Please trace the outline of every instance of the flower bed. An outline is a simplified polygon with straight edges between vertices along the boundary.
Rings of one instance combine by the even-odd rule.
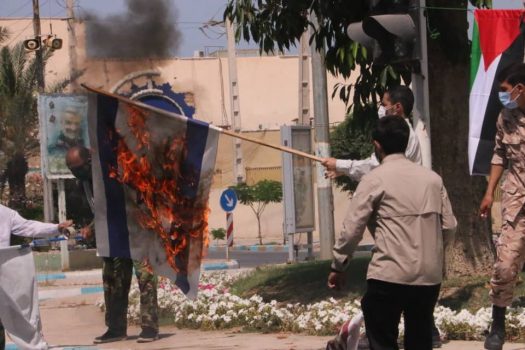
[[[248,331],[275,332],[294,332],[315,335],[335,335],[340,325],[360,311],[359,300],[347,301],[331,299],[307,305],[279,303],[275,301],[264,302],[260,296],[255,295],[247,299],[229,293],[229,288],[234,280],[240,277],[242,273],[211,272],[202,274],[199,294],[196,300],[188,300],[170,281],[163,279],[159,282],[158,297],[160,316],[164,318],[172,317],[176,327],[210,330],[237,328]],[[473,314],[466,310],[455,311],[439,305],[434,312],[436,323],[446,338],[461,340],[482,340],[484,331],[489,327],[491,317],[490,308],[482,308]],[[522,330],[525,326],[525,308],[512,308],[507,313],[507,334],[510,339],[523,339],[525,335]],[[131,288],[128,313],[129,321],[136,323],[140,321],[140,293],[135,282]],[[401,333],[403,328],[401,323],[400,327]]]

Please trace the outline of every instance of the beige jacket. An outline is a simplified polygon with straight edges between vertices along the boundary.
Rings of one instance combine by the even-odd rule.
[[[355,192],[343,223],[343,227],[339,238],[333,249],[334,260],[331,267],[339,272],[345,269],[367,226],[375,241],[372,258],[368,268],[367,278],[408,285],[434,285],[442,282],[443,251],[444,238],[448,240],[453,236],[457,225],[446,190],[439,175],[410,161],[402,154],[393,154],[386,157],[380,166],[364,176]]]

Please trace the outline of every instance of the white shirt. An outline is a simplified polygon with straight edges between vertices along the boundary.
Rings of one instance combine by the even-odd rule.
[[[10,246],[10,235],[12,234],[24,237],[42,237],[59,235],[58,224],[45,223],[31,220],[27,220],[20,216],[16,211],[2,205],[0,205],[0,248],[4,248]]]
[[[381,163],[377,159],[374,152],[370,157],[362,160],[344,160],[336,159],[336,171],[348,176],[353,180],[359,182],[363,176],[367,174]],[[408,119],[404,118],[409,127],[410,132],[407,147],[405,153],[406,158],[419,165],[422,165],[422,160],[420,147],[418,139]]]

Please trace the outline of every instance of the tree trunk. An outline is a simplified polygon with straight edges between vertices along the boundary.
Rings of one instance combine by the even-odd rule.
[[[487,183],[484,177],[470,177],[468,166],[468,112],[469,90],[469,60],[470,48],[467,36],[468,25],[465,11],[429,10],[429,29],[439,31],[439,38],[435,40],[429,38],[428,45],[429,67],[430,123],[432,147],[433,169],[443,177],[458,223],[458,228],[455,241],[446,252],[446,273],[453,276],[472,274],[488,273],[494,261],[494,251],[492,243],[490,222],[480,220],[478,216],[478,208]],[[427,2],[427,6],[458,7],[458,0],[435,0]],[[466,8],[466,2],[462,1],[460,5]]]
[[[9,206],[16,210],[24,209],[26,202],[25,177],[28,171],[28,164],[23,153],[17,153],[7,162],[6,173],[7,180],[9,187]]]
[[[259,244],[262,245],[263,245],[262,237],[261,226],[260,220],[260,216],[258,213],[256,216],[258,224],[258,234]]]

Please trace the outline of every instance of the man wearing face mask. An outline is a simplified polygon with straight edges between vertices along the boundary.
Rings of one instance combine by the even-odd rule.
[[[523,238],[525,233],[525,158],[523,154],[523,148],[525,144],[525,72],[525,64],[519,63],[505,68],[497,76],[500,86],[499,98],[504,108],[499,115],[496,126],[495,148],[491,162],[490,176],[485,194],[480,205],[480,215],[483,219],[487,217],[493,201],[494,192],[505,169],[507,169],[507,174],[502,186],[502,197],[501,201],[502,213],[502,228],[497,244],[497,258],[493,270],[490,295],[493,306],[492,313],[492,323],[490,331],[485,341],[485,349],[492,350],[501,350],[505,340],[505,319],[506,307],[511,304],[514,290],[519,273],[522,269],[525,259],[525,242]]]
[[[134,261],[128,258],[112,257],[103,257],[103,280],[105,307],[105,322],[108,329],[103,335],[95,338],[94,343],[96,344],[112,342],[127,339],[127,320],[128,298],[132,276],[132,271],[134,267],[140,291],[141,332],[137,341],[141,343],[150,342],[158,339],[159,328],[158,321],[157,286],[158,278],[150,272],[149,266],[146,262]],[[92,190],[91,155],[89,150],[84,147],[71,147],[66,154],[66,164],[74,176],[81,181],[86,197],[94,214],[94,199]],[[81,234],[87,239],[93,236],[93,222],[81,230]]]
[[[378,113],[379,118],[386,116],[398,116],[404,119],[408,125],[410,132],[408,144],[405,153],[407,158],[417,164],[422,164],[420,146],[417,137],[408,119],[408,117],[412,111],[414,103],[414,96],[410,88],[401,85],[392,88],[384,93]],[[325,158],[322,163],[326,168],[328,177],[333,178],[342,175],[346,175],[355,181],[359,181],[366,174],[379,165],[379,162],[374,153],[369,158],[362,160],[344,160],[332,158]]]
[[[397,116],[404,119],[409,128],[409,138],[405,153],[406,158],[419,165],[422,165],[422,157],[419,142],[417,137],[408,118],[412,111],[414,103],[414,96],[412,90],[405,86],[400,85],[391,88],[384,93],[381,102],[378,112],[379,119],[389,116]],[[326,176],[332,179],[344,175],[348,176],[355,181],[360,181],[362,177],[378,166],[379,162],[375,152],[370,157],[363,160],[346,160],[331,158],[325,158],[322,163],[327,168]],[[433,346],[437,348],[441,347],[441,337],[439,331],[435,325],[433,327]],[[360,349],[367,349],[366,338],[360,341]]]

